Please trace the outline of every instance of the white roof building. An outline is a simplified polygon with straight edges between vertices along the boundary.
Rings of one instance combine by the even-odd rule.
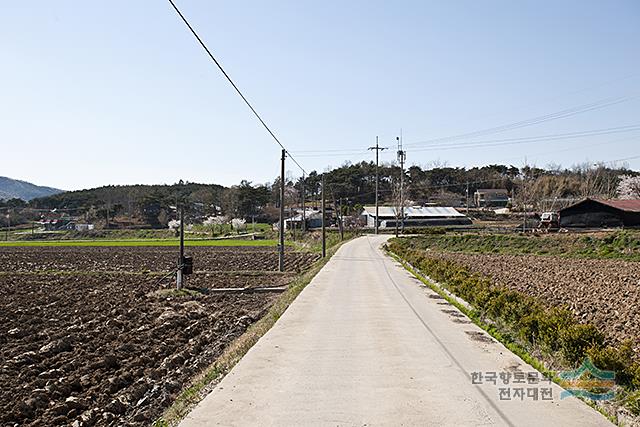
[[[404,207],[404,220],[405,226],[453,225],[466,225],[471,224],[470,219],[452,207],[440,207],[430,206],[426,207],[418,206]],[[396,220],[400,215],[395,213],[400,210],[395,207],[383,206],[379,206],[379,215],[378,219],[380,228],[391,227],[395,227]],[[375,206],[365,206],[363,214],[366,218],[368,227],[375,227],[375,223],[376,211]]]

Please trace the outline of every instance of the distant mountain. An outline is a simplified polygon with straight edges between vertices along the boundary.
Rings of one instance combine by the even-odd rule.
[[[64,192],[62,190],[43,186],[39,186],[31,183],[0,176],[0,199],[7,199],[18,198],[27,201],[35,198],[48,196]]]

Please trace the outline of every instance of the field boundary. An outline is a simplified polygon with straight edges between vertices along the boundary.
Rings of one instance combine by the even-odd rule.
[[[300,275],[292,281],[288,288],[274,303],[263,317],[249,327],[247,331],[231,343],[225,350],[212,364],[193,379],[190,385],[181,392],[174,402],[152,426],[157,427],[166,427],[175,426],[207,395],[259,340],[263,336],[269,331],[290,305],[315,276],[327,263],[340,247],[352,239],[345,239],[327,250],[327,256],[315,262],[310,269]]]
[[[0,247],[141,247],[170,247],[179,245],[179,240],[174,238],[170,239],[152,239],[119,239],[67,240],[18,240],[0,241]],[[198,246],[233,247],[242,246],[277,247],[277,241],[273,239],[256,240],[236,238],[227,238],[223,239],[185,239],[185,246]],[[285,244],[291,246],[290,241]]]

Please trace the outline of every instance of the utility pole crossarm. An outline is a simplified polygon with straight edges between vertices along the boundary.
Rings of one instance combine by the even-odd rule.
[[[376,145],[367,149],[376,151],[376,166],[375,171],[376,175],[375,182],[375,220],[374,227],[376,236],[379,232],[379,200],[378,196],[379,190],[379,152],[385,150],[387,147],[379,147],[378,140],[378,136],[376,136]]]

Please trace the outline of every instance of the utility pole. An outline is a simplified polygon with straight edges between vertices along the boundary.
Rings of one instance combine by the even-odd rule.
[[[400,137],[396,137],[398,144],[397,158],[400,164],[401,171],[400,180],[400,213],[401,229],[404,234],[404,192],[403,184],[404,178],[404,165],[406,158],[406,151],[403,150],[402,145],[402,141]],[[398,232],[397,221],[396,222],[396,237],[398,236]]]
[[[284,271],[284,237],[285,229],[284,231],[285,199],[285,164],[286,150],[282,148],[281,159],[280,189],[280,208],[279,231],[279,271],[282,272]]]
[[[301,191],[302,207],[302,224],[301,231],[304,233],[306,230],[306,213],[305,192],[305,175],[303,172],[302,179]]]
[[[373,147],[369,147],[368,150],[376,150],[376,162],[375,175],[376,173],[375,182],[375,235],[379,234],[379,195],[378,197],[379,189],[379,152],[386,149],[385,147],[379,147],[378,140],[378,136],[376,136],[376,145]]]
[[[469,183],[467,180],[466,187],[466,211],[467,217],[469,214]]]
[[[339,218],[338,216],[339,224],[339,228],[341,241],[345,240],[344,239],[344,227],[342,209],[342,198],[340,198],[339,201]]]
[[[326,235],[325,212],[325,175],[323,172],[322,176],[321,193],[321,215],[322,221],[321,219],[322,237],[322,257],[324,258],[326,255]]]
[[[180,205],[179,212],[180,223],[179,226],[179,249],[178,268],[176,278],[176,286],[178,290],[183,288],[184,275],[183,277],[184,263],[184,210],[182,205]]]

